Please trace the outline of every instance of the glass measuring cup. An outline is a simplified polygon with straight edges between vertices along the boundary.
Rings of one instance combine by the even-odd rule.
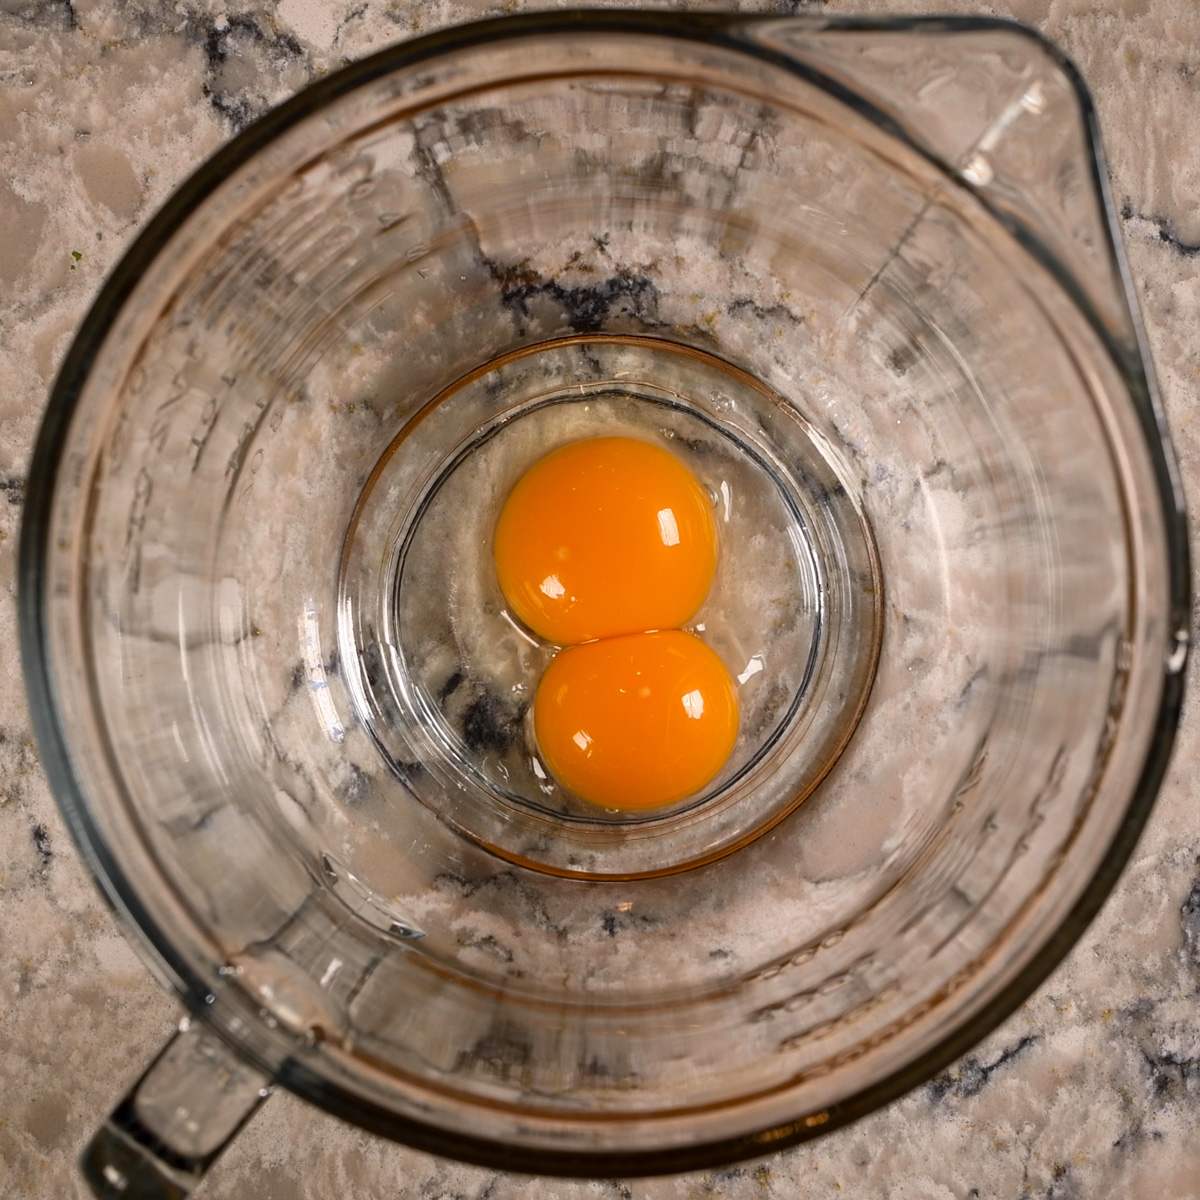
[[[149,1178],[186,1190],[275,1079],[367,1127],[465,1158],[566,1173],[645,1173],[758,1154],[834,1127],[935,1070],[1033,987],[1099,903],[1129,849],[1161,773],[1178,706],[1188,604],[1182,511],[1113,236],[1087,99],[1066,63],[1032,35],[1003,24],[586,14],[487,23],[392,49],[318,85],[235,141],[178,194],[111,279],[64,366],[40,444],[23,547],[22,633],[38,732],[59,801],[103,885],[194,1015],[88,1151],[96,1184],[132,1195]],[[669,443],[714,491],[722,518],[724,578],[698,619],[739,680],[745,721],[735,757],[711,791],[649,817],[597,813],[538,776],[520,696],[554,649],[509,629],[488,574],[487,531],[506,484],[532,454],[594,430]]]

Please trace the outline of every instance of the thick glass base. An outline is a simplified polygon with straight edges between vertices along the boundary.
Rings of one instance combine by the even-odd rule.
[[[461,833],[507,859],[541,870],[586,878],[646,876],[678,871],[726,854],[772,827],[808,795],[837,759],[864,707],[878,655],[881,619],[880,574],[870,530],[820,438],[784,400],[716,357],[668,342],[634,337],[580,337],[550,341],[504,357],[461,379],[410,420],[385,452],[367,484],[345,544],[339,590],[339,652],[359,717],[403,785],[394,803],[421,801]],[[491,549],[495,521],[511,486],[542,456],[567,442],[617,434],[669,447],[708,489],[722,542],[717,575],[705,602],[687,627],[720,655],[738,686],[742,722],[733,754],[709,787],[676,803],[645,812],[602,808],[579,799],[555,780],[538,752],[530,708],[539,677],[558,649],[519,623],[500,592]]]

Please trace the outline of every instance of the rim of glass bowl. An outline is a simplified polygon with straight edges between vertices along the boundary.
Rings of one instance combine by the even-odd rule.
[[[149,964],[194,1013],[281,1084],[345,1120],[420,1149],[491,1167],[579,1177],[666,1173],[708,1167],[785,1148],[843,1126],[925,1082],[992,1030],[1036,988],[1072,947],[1106,899],[1137,842],[1167,768],[1183,698],[1190,591],[1189,547],[1181,488],[1121,245],[1114,235],[1115,218],[1093,104],[1084,82],[1070,60],[1036,31],[1011,20],[985,17],[829,18],[769,14],[563,10],[489,19],[443,30],[386,48],[307,87],[224,145],[172,194],[115,266],[80,327],[55,380],[31,461],[19,550],[18,603],[20,645],[32,722],[50,784],[77,846],[109,903],[136,935]],[[73,769],[69,740],[62,722],[45,638],[50,517],[69,426],[93,362],[142,273],[182,224],[230,174],[281,134],[325,105],[382,76],[443,54],[520,36],[636,33],[706,43],[780,67],[824,89],[918,154],[976,198],[1076,301],[1127,386],[1155,476],[1167,545],[1167,592],[1176,652],[1164,655],[1161,698],[1141,773],[1106,853],[1074,905],[1020,971],[985,1006],[943,1034],[932,1050],[807,1121],[803,1115],[772,1128],[691,1146],[631,1152],[532,1149],[453,1132],[387,1111],[318,1072],[283,1034],[256,1029],[257,1041],[235,1038],[239,1009],[253,1021],[253,1008],[237,988],[223,987],[170,941],[126,876],[93,815]],[[1071,275],[1042,240],[913,139],[884,112],[824,74],[744,35],[743,31],[784,19],[822,31],[927,35],[968,32],[1018,34],[1052,58],[1072,86],[1084,126],[1092,187],[1101,202],[1106,252],[1122,289],[1136,345],[1118,344],[1099,320]]]

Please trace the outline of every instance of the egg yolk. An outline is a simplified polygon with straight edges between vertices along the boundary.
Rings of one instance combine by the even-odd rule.
[[[544,672],[534,702],[534,724],[538,747],[553,775],[581,798],[603,807],[638,810],[670,804],[699,790],[714,777],[731,753],[737,735],[738,707],[734,683],[717,655],[692,634],[674,630],[613,637],[561,650]]]
[[[501,589],[513,610],[532,630],[554,644],[568,646],[589,640],[682,625],[698,610],[712,582],[717,558],[716,524],[709,496],[688,469],[668,451],[629,437],[601,437],[569,444],[540,459],[518,482],[502,508],[495,531],[494,554]]]

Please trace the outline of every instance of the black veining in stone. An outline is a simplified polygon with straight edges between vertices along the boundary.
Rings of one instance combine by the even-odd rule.
[[[533,1053],[533,1047],[522,1031],[507,1024],[498,1023],[469,1050],[460,1054],[454,1068],[457,1073],[464,1065],[482,1066],[495,1076],[504,1079],[521,1074],[531,1061]]]
[[[1190,1100],[1200,1099],[1200,1058],[1186,1056],[1172,1052],[1152,1054],[1143,1050],[1142,1056],[1150,1076],[1150,1090],[1153,1098],[1161,1102],[1168,1102],[1186,1098]]]
[[[652,915],[634,912],[616,912],[609,910],[601,915],[601,928],[608,936],[613,937],[629,929],[644,929],[654,927],[659,924],[659,919]]]
[[[370,792],[369,777],[356,763],[349,762],[350,780],[344,787],[341,794],[341,799],[347,804],[352,806],[361,803],[368,797]]]
[[[58,14],[59,18],[67,30],[77,30],[79,23],[73,4],[73,0],[44,0],[43,7]]]
[[[1189,258],[1200,256],[1200,242],[1186,242],[1178,236],[1170,219],[1138,212],[1128,202],[1122,206],[1120,214],[1122,219],[1126,221],[1135,220],[1147,223],[1155,229],[1159,240],[1184,257]]]
[[[490,750],[503,753],[519,735],[522,712],[490,693],[484,692],[472,701],[464,713],[462,728],[466,744],[473,752],[480,753]]]
[[[267,33],[250,14],[233,14],[225,17],[219,29],[216,23],[209,26],[203,42],[203,48],[207,63],[204,92],[216,111],[229,120],[235,130],[240,130],[270,107],[263,98],[237,94],[223,86],[221,78],[225,63],[231,58],[239,57],[253,47],[265,53],[269,64],[277,69],[286,63],[300,57],[303,52],[299,43],[292,35],[279,32]]]
[[[439,702],[445,702],[467,678],[461,670],[455,670],[449,677],[439,690],[438,695]]]
[[[522,739],[521,725],[528,707],[527,702],[511,700],[490,690],[485,684],[473,679],[458,666],[437,690],[438,704],[450,725],[459,731],[468,749],[477,755],[492,751],[503,754]]]
[[[49,832],[45,825],[39,823],[33,828],[32,835],[34,845],[40,861],[39,874],[46,875],[53,855],[53,851]]]
[[[710,457],[714,452],[714,447],[712,441],[706,438],[678,436],[675,439],[676,444],[682,445],[691,453],[699,458]]]
[[[536,298],[548,298],[563,308],[567,324],[577,333],[595,333],[603,327],[614,306],[621,304],[631,314],[640,318],[652,318],[657,304],[657,289],[647,277],[615,275],[600,283],[566,288],[556,280],[521,284],[508,288],[501,297],[502,303],[515,314],[527,319],[531,316],[529,303]]]
[[[986,679],[989,673],[986,666],[977,669],[969,678],[954,703],[955,710],[960,711],[966,708],[973,692],[982,679]]]
[[[917,360],[918,356],[916,351],[911,345],[903,345],[893,349],[886,359],[886,365],[896,374],[903,377],[909,369]]]
[[[368,684],[373,691],[379,689],[386,679],[386,669],[384,663],[382,650],[378,642],[370,639],[365,645],[362,654],[362,663],[361,668]]]
[[[1190,956],[1194,965],[1200,968],[1200,875],[1193,882],[1192,888],[1181,907],[1181,920],[1185,949]]]
[[[516,955],[493,935],[486,934],[479,937],[468,940],[461,943],[464,947],[484,952],[504,963],[511,964],[514,960]]]
[[[364,3],[347,12],[342,21],[338,24],[333,41],[337,42],[342,30],[352,21],[364,15],[368,10],[369,4]]]
[[[803,323],[803,318],[794,313],[781,302],[765,307],[746,297],[742,297],[731,302],[726,310],[731,316],[747,312],[758,321],[765,322],[772,320],[782,321],[792,325],[799,325]]]
[[[716,1170],[709,1173],[708,1178],[713,1184],[721,1185],[719,1184],[734,1182],[741,1179],[745,1176],[745,1169],[738,1166],[732,1167]]]
[[[965,1058],[954,1073],[941,1075],[927,1085],[927,1091],[934,1100],[939,1101],[952,1094],[958,1097],[971,1097],[976,1095],[988,1084],[995,1073],[1041,1040],[1037,1035],[1026,1035],[1004,1051],[990,1063],[981,1063],[974,1055]]]

